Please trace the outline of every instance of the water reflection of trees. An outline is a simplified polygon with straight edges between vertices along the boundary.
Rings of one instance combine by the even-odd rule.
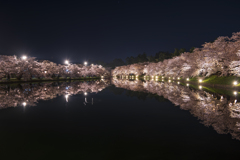
[[[0,86],[0,109],[5,108],[12,107],[16,107],[21,105],[26,106],[26,105],[31,106],[35,106],[38,101],[41,100],[49,100],[57,97],[63,95],[67,98],[72,95],[88,93],[95,93],[99,92],[105,88],[109,85],[109,83],[105,81],[101,81],[83,82],[76,81],[74,82],[60,82],[62,83],[54,82],[50,83],[22,84],[14,85],[10,86],[8,85]]]
[[[113,79],[112,82],[116,87],[124,88],[129,90],[143,92],[148,92],[153,94],[157,94],[158,96],[162,96],[170,101],[177,106],[180,106],[181,109],[190,111],[191,114],[195,116],[206,126],[211,126],[220,134],[226,134],[230,133],[233,138],[240,140],[240,103],[234,98],[227,99],[225,96],[211,94],[202,90],[193,90],[185,86],[180,85],[173,83],[160,82],[148,81],[143,83],[142,81],[133,81]]]

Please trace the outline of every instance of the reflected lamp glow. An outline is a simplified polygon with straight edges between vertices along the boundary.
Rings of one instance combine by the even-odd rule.
[[[235,95],[237,95],[237,92],[235,91],[232,93]]]
[[[65,95],[66,102],[68,102],[69,95]]]
[[[186,85],[189,86],[188,82]]]

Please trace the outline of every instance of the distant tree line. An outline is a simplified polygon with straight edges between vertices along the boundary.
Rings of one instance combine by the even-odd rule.
[[[225,36],[221,36],[212,42],[209,42],[202,45],[202,48],[192,48],[189,52],[185,52],[185,49],[175,49],[174,53],[172,54],[165,52],[156,53],[155,57],[152,57],[152,61],[145,62],[129,61],[135,64],[129,64],[122,66],[116,67],[112,72],[112,76],[125,76],[133,74],[140,75],[156,76],[177,77],[187,78],[188,77],[201,76],[206,77],[211,75],[226,76],[240,76],[240,32],[236,32],[230,37]],[[141,59],[145,54],[133,59]]]
[[[109,63],[100,60],[98,61],[93,62],[100,65],[102,65],[103,67],[107,67],[114,68],[118,66],[128,65],[137,63],[150,62],[161,62],[165,60],[166,59],[170,59],[174,57],[178,56],[183,53],[187,51],[186,50],[185,48],[180,48],[182,49],[175,48],[174,52],[172,53],[171,53],[167,51],[160,51],[156,53],[155,54],[154,56],[150,55],[148,55],[145,52],[135,57],[131,56],[126,58],[125,61],[120,58],[117,58],[110,62],[107,62]],[[191,54],[195,48],[196,47],[192,47],[189,51]]]

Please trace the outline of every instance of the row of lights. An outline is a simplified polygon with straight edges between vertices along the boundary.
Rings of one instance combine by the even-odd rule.
[[[27,55],[26,57],[25,55],[21,57],[24,61],[25,60],[27,59]],[[67,60],[65,60],[65,64],[67,64],[68,66],[69,62],[68,60]],[[86,66],[88,64],[85,60],[84,65]]]

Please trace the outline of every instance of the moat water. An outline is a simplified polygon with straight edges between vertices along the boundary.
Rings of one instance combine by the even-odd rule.
[[[176,159],[190,160],[195,159],[235,159],[239,157],[240,143],[240,106],[238,92],[233,90],[225,90],[218,91],[202,86],[197,86],[182,84],[175,82],[158,82],[154,81],[126,80],[113,79],[111,80],[105,80],[82,82],[77,81],[69,82],[61,82],[5,85],[0,85],[0,159],[81,159],[88,160],[92,159],[111,160]]]

